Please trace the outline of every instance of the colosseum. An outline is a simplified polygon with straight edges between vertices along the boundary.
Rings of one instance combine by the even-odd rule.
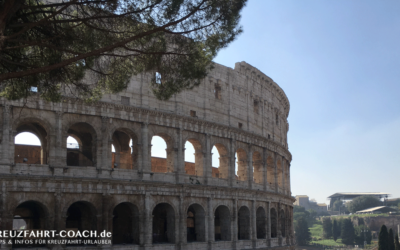
[[[87,104],[77,98],[66,97],[59,103],[49,103],[34,95],[27,100],[13,101],[1,100],[0,146],[1,152],[0,175],[0,230],[92,230],[112,232],[109,244],[30,244],[2,244],[0,248],[85,249],[103,248],[108,249],[166,250],[181,249],[295,249],[293,222],[293,199],[290,189],[290,167],[291,157],[287,143],[289,102],[283,90],[270,78],[246,62],[235,63],[234,69],[217,64],[200,86],[177,94],[168,101],[158,101],[149,89],[150,73],[134,76],[127,89],[119,94],[106,94],[99,102]],[[161,137],[166,143],[166,158],[152,157],[152,139],[155,135]],[[14,139],[23,132],[33,133],[40,140],[40,146],[17,144]],[[188,142],[194,147],[194,162],[185,162],[185,148]],[[77,141],[75,146],[66,145],[69,137]],[[214,156],[220,157],[216,165],[212,163]]]

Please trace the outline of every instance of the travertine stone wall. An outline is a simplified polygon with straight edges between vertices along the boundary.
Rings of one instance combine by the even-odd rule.
[[[97,103],[87,104],[73,97],[65,97],[61,103],[48,103],[36,96],[24,101],[8,101],[0,98],[0,155],[0,230],[13,229],[14,217],[33,212],[37,219],[31,229],[54,229],[58,230],[72,228],[106,230],[114,233],[113,246],[92,246],[87,248],[148,249],[263,249],[274,247],[285,249],[294,249],[293,214],[293,199],[290,189],[290,168],[291,156],[287,144],[289,102],[281,88],[267,76],[244,62],[240,62],[233,69],[217,64],[200,86],[176,95],[168,101],[156,101],[148,86],[149,74],[143,74],[133,78],[127,90],[117,95],[107,95]],[[38,136],[41,143],[42,164],[32,164],[15,162],[16,147],[14,143],[15,136],[22,132],[31,132]],[[163,171],[152,171],[151,138],[156,135],[161,136],[167,144],[167,158],[162,161]],[[195,164],[184,164],[184,145],[188,140],[195,148]],[[72,150],[66,148],[67,136],[75,137],[79,145],[77,160],[70,159]],[[220,166],[217,170],[211,166],[212,146],[217,146],[220,157]],[[235,171],[235,162],[239,162],[239,177]],[[78,209],[83,216],[72,216]],[[115,146],[116,153],[111,153],[111,145]],[[54,249],[61,246],[46,246]],[[127,144],[132,139],[132,146]]]

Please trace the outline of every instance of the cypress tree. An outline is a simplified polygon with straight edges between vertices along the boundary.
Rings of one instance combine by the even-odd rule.
[[[323,236],[326,240],[327,239],[331,238],[333,233],[332,230],[332,223],[330,218],[327,218],[323,219]]]
[[[395,250],[394,235],[392,228],[390,228],[389,231],[388,240],[388,244],[389,250]]]
[[[342,242],[347,245],[354,245],[355,233],[353,224],[350,219],[344,219],[341,224],[342,224],[341,233]],[[386,250],[388,250],[387,248]]]
[[[335,240],[335,243],[338,238],[340,234],[338,226],[337,220],[334,220],[333,222],[333,226],[332,231],[334,242]]]
[[[388,228],[384,225],[382,225],[382,226],[379,233],[378,246],[378,250],[389,250],[389,235],[387,229]]]
[[[395,250],[400,250],[400,244],[398,234],[396,234],[395,237]]]

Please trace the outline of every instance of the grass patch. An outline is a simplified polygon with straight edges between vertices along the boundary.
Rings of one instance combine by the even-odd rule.
[[[322,238],[323,234],[323,229],[322,225],[318,224],[313,224],[313,226],[308,229],[310,229],[311,237],[320,238]]]
[[[341,240],[342,239],[337,239],[336,243],[333,239],[324,239],[322,240],[312,241],[309,243],[314,244],[318,244],[328,246],[342,246],[343,244]]]

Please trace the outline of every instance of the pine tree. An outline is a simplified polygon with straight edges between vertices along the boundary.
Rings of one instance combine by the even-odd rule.
[[[354,227],[350,219],[344,219],[342,222],[341,234],[342,242],[343,243],[347,245],[353,245],[354,243],[355,236]]]
[[[390,228],[389,231],[388,240],[388,244],[389,250],[395,250],[394,235],[392,228]]]
[[[382,226],[379,233],[378,248],[378,250],[389,250],[389,244],[388,246],[389,237],[387,229],[388,228],[384,225],[382,225]]]
[[[400,250],[400,244],[398,234],[396,234],[395,237],[395,250]]]
[[[333,223],[332,232],[334,241],[336,242],[336,241],[340,235],[340,233],[338,225],[337,220],[334,220]]]

